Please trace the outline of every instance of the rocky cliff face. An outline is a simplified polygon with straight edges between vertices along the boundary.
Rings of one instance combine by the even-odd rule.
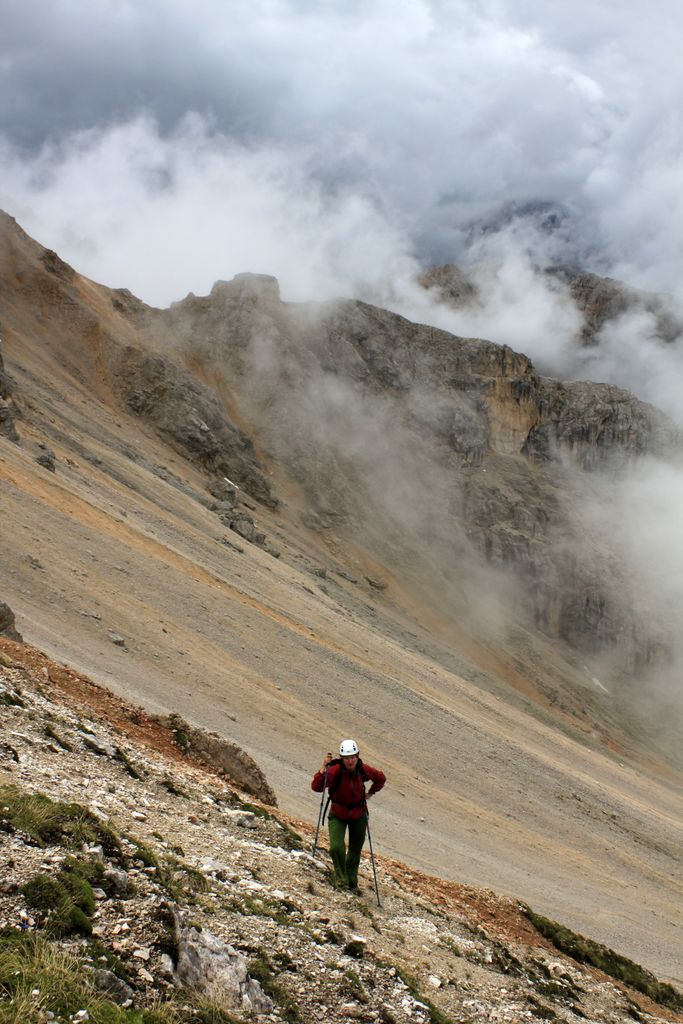
[[[375,538],[384,558],[438,562],[440,570],[457,564],[460,578],[470,578],[478,558],[515,583],[513,602],[526,624],[586,655],[613,657],[617,672],[635,673],[664,655],[668,640],[657,620],[644,621],[622,563],[608,538],[591,535],[584,525],[583,507],[601,499],[607,481],[644,455],[662,455],[680,445],[678,433],[664,415],[617,387],[583,382],[561,383],[540,377],[527,357],[484,340],[459,338],[363,303],[350,301],[300,307],[282,303],[274,280],[245,275],[218,285],[207,299],[189,298],[161,314],[151,314],[147,325],[159,336],[166,331],[187,359],[198,358],[207,378],[234,380],[241,413],[279,466],[300,483],[321,524]]]
[[[671,343],[683,333],[683,323],[665,296],[645,292],[629,287],[618,281],[582,271],[578,267],[552,267],[547,273],[566,284],[573,300],[583,319],[579,340],[585,345],[597,344],[599,332],[609,322],[617,319],[625,314],[643,311],[648,313],[653,317],[656,335],[662,342]]]
[[[399,576],[410,566],[445,588],[443,600],[452,600],[451,582],[457,578],[462,612],[480,581],[481,561],[512,585],[504,611],[509,620],[563,642],[582,654],[610,656],[619,672],[633,672],[659,656],[668,643],[657,618],[640,612],[622,563],[609,538],[592,535],[585,527],[583,507],[603,500],[606,481],[644,455],[660,455],[681,445],[678,434],[661,413],[614,386],[577,382],[565,384],[540,377],[527,357],[485,340],[457,337],[355,300],[297,306],[282,301],[274,278],[247,274],[216,284],[208,297],[190,296],[166,310],[152,310],[124,290],[113,292],[85,281],[55,255],[37,246],[6,216],[2,221],[2,271],[7,282],[0,316],[7,329],[29,301],[37,312],[36,336],[59,348],[63,368],[153,428],[157,435],[213,479],[227,477],[264,506],[278,506],[278,485],[294,481],[303,496],[302,521],[358,541]],[[565,276],[582,301],[593,330],[622,308],[606,283],[591,292],[585,277]],[[448,291],[453,302],[475,301],[474,290],[456,267],[429,271],[424,283]],[[0,418],[13,440],[13,420],[7,417],[8,379],[0,367]],[[242,508],[238,514],[249,519],[249,540],[258,536],[253,520]],[[235,501],[216,510],[235,519]]]
[[[549,282],[557,282],[567,290],[567,294],[580,314],[581,324],[576,340],[583,346],[598,345],[601,329],[628,314],[647,313],[652,317],[654,336],[664,343],[672,343],[683,334],[683,316],[669,297],[632,288],[619,281],[587,272],[572,266],[548,267],[544,272]],[[435,295],[439,302],[457,309],[486,302],[486,298],[476,284],[476,273],[470,275],[454,263],[429,268],[419,276],[419,284]]]

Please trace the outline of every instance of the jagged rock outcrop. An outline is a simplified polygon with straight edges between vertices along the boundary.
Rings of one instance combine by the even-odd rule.
[[[244,276],[215,287],[209,299],[189,298],[162,315],[180,350],[198,351],[203,364],[240,382],[240,405],[264,445],[300,484],[321,527],[364,524],[371,515],[381,521],[387,492],[400,477],[414,481],[413,492],[451,488],[448,510],[435,500],[418,514],[391,507],[388,514],[400,524],[414,521],[412,543],[419,558],[430,545],[442,563],[467,557],[457,536],[461,528],[479,555],[522,585],[515,612],[525,609],[529,623],[587,655],[601,651],[616,655],[620,670],[630,671],[664,649],[660,623],[643,624],[621,563],[604,539],[584,530],[581,506],[595,500],[602,473],[617,473],[644,454],[663,455],[681,442],[677,430],[661,413],[616,386],[579,382],[565,384],[539,377],[528,357],[491,342],[457,337],[361,302],[346,301],[299,307],[281,303],[273,280]],[[449,269],[433,280],[443,288],[453,279],[453,267]]]
[[[225,474],[237,480],[248,492],[268,506],[275,507],[277,502],[258,462],[251,439],[230,422],[216,394],[182,368],[161,355],[147,352],[128,346],[113,360],[112,373],[114,385],[128,409],[152,423],[157,431],[181,452],[213,474]]]
[[[459,308],[472,304],[478,300],[479,296],[478,289],[465,272],[456,264],[451,263],[430,267],[418,276],[418,283],[427,290],[435,292],[440,302]]]
[[[269,1013],[273,1008],[273,1004],[256,981],[249,976],[246,957],[231,946],[225,943],[205,928],[184,925],[176,912],[174,916],[177,954],[174,976],[178,983],[200,993],[225,1009],[251,1013]]]
[[[266,464],[292,482],[301,505],[296,520],[364,544],[368,553],[400,574],[408,562],[421,563],[424,576],[457,574],[465,591],[479,555],[522,585],[508,612],[585,652],[600,646],[619,647],[621,664],[635,665],[643,652],[661,650],[657,615],[647,624],[627,596],[630,586],[608,537],[595,537],[582,521],[581,505],[600,500],[601,476],[620,472],[645,454],[662,455],[681,443],[679,434],[658,411],[611,385],[544,380],[526,356],[485,340],[457,337],[359,301],[298,305],[282,302],[275,278],[247,273],[216,284],[208,297],[190,296],[166,310],[153,310],[124,290],[112,291],[86,283],[54,254],[31,242],[9,217],[1,217],[1,269],[8,286],[0,296],[2,322],[17,323],[25,306],[45,346],[58,349],[60,369],[100,390],[105,404],[114,396],[124,409],[147,422],[164,441],[216,479],[226,477],[270,508],[277,505]],[[222,523],[251,542],[265,544],[264,530],[229,490],[213,506]],[[585,280],[566,272],[564,282],[576,289],[596,328],[623,308],[607,284],[594,295]],[[448,291],[451,301],[478,301],[470,280],[455,266],[428,270],[426,285]]]
[[[12,640],[19,642],[23,642],[23,638],[16,628],[15,615],[10,606],[5,603],[0,601],[0,635],[4,636]]]
[[[522,450],[527,454],[542,461],[565,458],[587,470],[620,466],[635,456],[647,454],[662,455],[680,443],[679,435],[671,421],[652,406],[638,400],[629,392],[612,385],[577,382],[561,383],[543,379],[538,385],[538,423],[530,430]]]
[[[666,296],[639,290],[614,279],[583,271],[578,267],[561,265],[547,268],[544,272],[550,283],[557,282],[566,288],[581,317],[581,325],[576,340],[582,345],[589,346],[598,344],[601,330],[609,323],[617,321],[626,314],[647,313],[653,318],[654,335],[664,343],[671,343],[683,334],[683,314],[675,309],[671,299]],[[469,274],[456,264],[445,264],[431,267],[419,276],[418,283],[433,294],[443,304],[458,309],[487,302],[478,285],[476,270]]]
[[[672,342],[683,333],[683,322],[672,309],[669,301],[663,296],[634,289],[616,280],[583,271],[575,267],[557,266],[548,269],[547,274],[567,285],[572,299],[583,318],[579,339],[584,346],[598,344],[598,335],[606,324],[628,313],[647,312],[654,318],[656,336],[665,342]]]
[[[161,719],[172,731],[180,748],[214,770],[225,774],[247,792],[268,805],[277,806],[277,798],[261,769],[251,756],[237,745],[215,733],[192,726],[177,715],[173,715],[166,719]]]

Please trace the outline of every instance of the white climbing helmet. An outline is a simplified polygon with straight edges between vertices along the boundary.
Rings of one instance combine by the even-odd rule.
[[[358,745],[356,743],[353,739],[344,739],[340,745],[340,757],[348,757],[358,755],[359,751]]]

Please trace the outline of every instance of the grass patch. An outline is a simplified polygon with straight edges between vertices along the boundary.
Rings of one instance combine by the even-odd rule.
[[[186,1024],[243,1024],[243,1019],[229,1014],[215,1003],[208,1001],[203,1001],[190,1010],[190,1016],[185,1018]]]
[[[191,744],[185,729],[186,724],[181,717],[175,714],[170,714],[169,720],[174,741],[181,751],[185,753],[189,752]]]
[[[558,949],[580,963],[585,963],[597,968],[615,979],[644,994],[659,1004],[675,1010],[683,1010],[683,996],[670,985],[659,981],[656,976],[636,963],[606,947],[532,911],[529,907],[524,906],[524,912],[534,927]]]
[[[89,940],[87,950],[89,956],[96,968],[106,969],[134,988],[136,984],[136,978],[132,970],[118,958],[116,954],[98,939],[93,937]]]
[[[238,800],[237,805],[240,809],[249,812],[262,819],[273,821],[283,833],[282,842],[282,846],[287,849],[303,849],[305,844],[303,838],[290,826],[286,823],[281,821],[273,814],[264,808],[247,801]]]
[[[369,1003],[369,997],[365,989],[357,972],[352,969],[348,969],[343,972],[341,984],[341,992],[342,996],[355,1000],[360,1003],[365,1004]]]
[[[447,949],[455,956],[459,958],[463,958],[463,951],[453,939],[447,936],[441,936],[439,941],[442,946]]]
[[[144,867],[155,869],[156,878],[171,898],[177,901],[184,899],[194,901],[196,893],[203,893],[209,890],[209,884],[206,878],[200,871],[170,855],[163,861],[145,844],[130,836],[125,836],[126,840],[133,846],[134,850],[132,857],[142,863]]]
[[[119,841],[112,830],[81,804],[53,801],[41,794],[30,795],[23,793],[15,786],[0,786],[0,815],[9,826],[9,830],[16,830],[26,833],[34,845],[44,848],[49,845],[62,845],[68,848],[80,848],[83,844],[101,845],[107,855],[120,860],[121,850]]]
[[[232,1015],[211,1001],[198,998],[194,993],[183,990],[173,994],[169,1000],[158,1000],[147,1007],[125,1009],[113,1003],[94,987],[88,973],[83,969],[86,961],[66,953],[40,935],[15,932],[0,932],[0,1024],[45,1024],[47,1012],[52,1013],[59,1020],[69,1020],[78,1010],[87,1010],[90,1024],[241,1024],[241,1018]],[[118,960],[99,942],[91,940],[86,951],[94,958],[107,957],[106,968],[131,983]],[[37,989],[38,996],[31,995]]]
[[[94,989],[83,969],[82,961],[59,950],[40,936],[20,933],[0,934],[0,1024],[40,1024],[46,1020],[46,1012],[52,1012],[57,1018],[68,1019],[83,1008],[88,1012],[90,1024],[175,1024],[179,1019],[172,1009],[125,1010],[106,999]],[[31,994],[38,989],[37,997]]]
[[[91,917],[95,908],[93,885],[106,884],[103,878],[103,864],[98,861],[79,861],[70,857],[64,864],[56,877],[40,874],[33,877],[21,890],[28,906],[34,910],[48,936],[57,938],[76,933],[90,937],[92,931]]]
[[[277,1004],[284,1019],[289,1024],[304,1024],[299,1009],[293,998],[286,989],[276,979],[276,972],[271,961],[264,952],[260,951],[257,957],[248,962],[248,973],[254,980],[258,981],[265,993]]]
[[[279,901],[266,897],[256,897],[249,894],[243,894],[230,899],[227,908],[243,916],[258,916],[270,918],[282,926],[291,926],[296,922],[292,922],[292,915],[299,912],[298,908],[287,899]]]

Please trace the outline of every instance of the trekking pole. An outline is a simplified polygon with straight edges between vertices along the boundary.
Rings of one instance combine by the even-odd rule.
[[[312,854],[315,859],[321,822],[323,814],[323,808],[325,797],[325,793],[327,782],[328,767],[326,765],[324,775],[324,783],[321,798],[318,820]]]
[[[378,886],[372,842],[370,829],[369,816],[369,811],[366,807],[366,821],[369,845],[371,860],[376,896],[377,902],[377,906],[381,908]]]

